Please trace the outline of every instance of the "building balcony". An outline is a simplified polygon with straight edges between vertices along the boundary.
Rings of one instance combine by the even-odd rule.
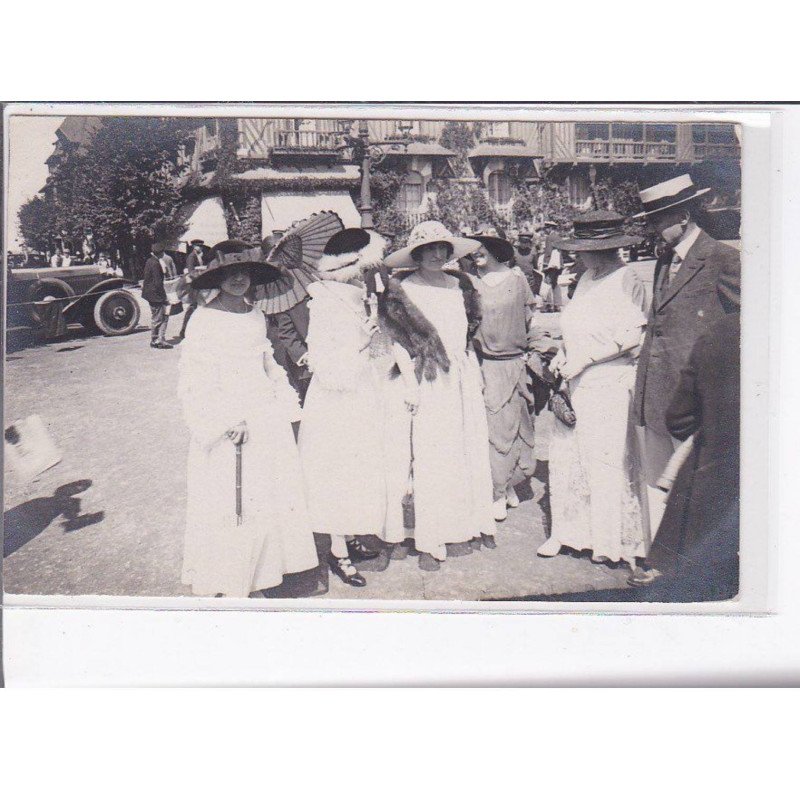
[[[677,146],[675,142],[647,142],[624,140],[575,140],[575,154],[576,160],[600,161],[625,161],[632,162],[661,161],[674,162],[677,158]]]
[[[330,156],[336,154],[341,142],[341,136],[337,133],[333,132],[310,130],[280,130],[273,131],[274,139],[272,150],[273,154],[286,155],[305,155],[318,153]]]

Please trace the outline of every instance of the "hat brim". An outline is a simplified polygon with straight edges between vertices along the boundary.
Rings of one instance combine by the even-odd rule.
[[[252,286],[268,284],[280,279],[284,273],[280,268],[263,262],[251,261],[241,261],[210,267],[192,278],[192,288],[206,290],[204,289],[218,288],[226,273],[236,269],[247,268],[250,274]]]
[[[472,236],[467,238],[476,240],[486,247],[496,260],[502,263],[509,261],[514,257],[514,249],[512,244],[506,240],[497,237],[483,236]]]
[[[651,211],[643,211],[631,216],[631,219],[642,219],[653,216],[667,210],[693,201],[711,191],[711,188],[706,188],[697,191],[691,196]]]
[[[595,251],[614,250],[628,246],[637,245],[644,241],[644,237],[628,235],[622,235],[604,239],[563,239],[558,241],[555,245],[559,250],[565,250],[577,252],[588,251]]]
[[[474,239],[463,237],[442,237],[418,244],[402,248],[387,256],[384,261],[387,266],[392,269],[404,268],[415,269],[419,265],[412,259],[412,252],[417,249],[426,245],[442,242],[451,245],[453,252],[451,259],[457,260],[471,254],[480,247],[480,243]]]

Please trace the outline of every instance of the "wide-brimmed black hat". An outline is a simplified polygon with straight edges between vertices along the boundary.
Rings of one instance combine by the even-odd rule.
[[[513,245],[509,242],[494,228],[483,228],[475,234],[468,237],[481,243],[496,260],[500,262],[506,262],[510,260],[514,257],[514,250]]]
[[[345,228],[335,234],[329,239],[324,248],[324,255],[340,255],[346,253],[354,253],[360,251],[370,243],[371,239],[368,231],[362,228]]]
[[[224,240],[214,245],[211,250],[215,255],[222,253],[227,254],[240,252],[257,247],[255,243],[248,242],[236,239],[227,239],[229,240]]]
[[[226,273],[236,269],[247,268],[251,277],[251,285],[263,285],[280,279],[284,273],[282,269],[266,262],[261,247],[255,247],[238,252],[222,253],[218,252],[215,257],[204,271],[193,278],[192,284],[194,289],[203,289],[218,288]]]
[[[555,243],[559,250],[582,251],[595,251],[614,250],[619,248],[638,244],[643,241],[643,237],[627,234],[624,229],[624,217],[616,212],[601,210],[588,212],[575,218],[573,222],[573,233],[571,237],[559,240]]]

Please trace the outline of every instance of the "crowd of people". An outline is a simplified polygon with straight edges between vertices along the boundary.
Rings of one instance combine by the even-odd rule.
[[[437,571],[448,558],[498,546],[508,509],[520,504],[516,489],[534,474],[535,417],[548,406],[554,418],[549,457],[550,535],[537,553],[544,558],[584,551],[594,562],[629,566],[632,586],[655,586],[688,569],[714,580],[697,566],[736,562],[737,536],[720,537],[718,523],[738,502],[739,259],[737,251],[712,239],[696,223],[701,195],[687,175],[641,191],[642,217],[665,243],[655,269],[652,300],[636,269],[622,258],[621,249],[639,243],[616,212],[600,210],[580,215],[568,237],[548,234],[549,253],[536,251],[524,230],[514,246],[495,229],[455,236],[436,220],[417,224],[405,245],[386,254],[386,241],[373,231],[347,227],[331,236],[296,302],[276,313],[265,314],[258,299],[266,289],[301,268],[302,242],[295,233],[273,235],[259,246],[231,240],[207,254],[200,241],[183,278],[157,245],[145,269],[143,295],[154,310],[151,347],[162,349],[169,305],[164,282],[177,281],[179,299],[193,311],[182,332],[179,391],[191,438],[183,582],[196,594],[243,597],[279,586],[288,575],[319,569],[325,586],[330,574],[356,588],[367,584],[358,564],[380,557],[396,560],[416,555],[420,570]],[[575,253],[573,292],[557,298],[562,262],[553,253]],[[539,327],[536,310],[560,308],[560,337]]]

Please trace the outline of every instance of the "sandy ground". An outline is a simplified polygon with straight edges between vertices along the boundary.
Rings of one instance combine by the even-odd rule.
[[[185,461],[189,442],[176,397],[177,368],[181,347],[165,352],[149,348],[149,313],[144,303],[140,329],[127,337],[86,336],[80,328],[71,329],[66,340],[42,344],[29,336],[10,336],[6,363],[5,392],[5,424],[32,414],[40,414],[63,453],[63,461],[28,484],[11,474],[5,476],[4,588],[9,594],[175,596],[188,594],[180,579],[185,503]],[[363,568],[368,586],[356,590],[331,577],[326,597],[356,599],[494,599],[624,586],[627,568],[612,569],[564,554],[551,560],[536,557],[536,548],[545,540],[544,498],[550,421],[546,413],[537,420],[537,475],[519,491],[523,501],[499,527],[496,548],[448,560],[436,574],[419,571],[416,558],[390,562],[384,557]],[[315,576],[304,575],[271,593],[276,596],[322,593]],[[171,318],[167,337],[177,334],[182,317]]]

